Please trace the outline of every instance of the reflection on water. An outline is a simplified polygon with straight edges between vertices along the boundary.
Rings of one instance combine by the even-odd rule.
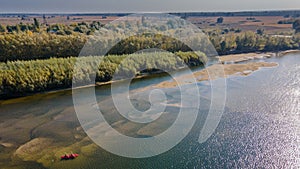
[[[210,86],[208,82],[199,83],[201,96],[201,107],[196,123],[191,132],[179,145],[167,152],[155,157],[144,159],[131,159],[115,156],[92,144],[81,129],[75,115],[70,91],[48,94],[42,94],[31,97],[5,101],[0,103],[0,144],[0,168],[6,167],[27,168],[42,168],[39,164],[29,161],[38,161],[52,168],[154,168],[275,168],[300,168],[300,73],[300,63],[299,54],[291,54],[280,58],[268,59],[268,61],[278,62],[279,66],[275,68],[265,68],[247,77],[230,77],[227,82],[228,87],[226,109],[221,121],[216,131],[208,141],[202,144],[197,143],[198,137],[205,120],[209,106]],[[168,113],[157,121],[156,125],[144,126],[123,120],[109,103],[110,93],[107,87],[99,87],[96,91],[97,99],[106,117],[115,129],[128,135],[138,137],[157,134],[168,128],[176,118],[178,113],[175,94],[168,95],[170,99]],[[35,138],[47,138],[53,141],[43,147],[42,151],[31,158],[22,156],[26,151],[37,152],[33,149],[19,149],[20,146]],[[164,80],[168,80],[167,76],[134,83],[133,90],[139,90],[143,87]],[[74,161],[60,161],[56,158],[65,152],[76,151],[82,155]],[[140,111],[150,107],[147,101],[133,97],[133,103]],[[32,146],[28,146],[38,149],[39,145],[31,142]],[[18,155],[14,152],[19,148]],[[51,155],[46,156],[47,152]]]

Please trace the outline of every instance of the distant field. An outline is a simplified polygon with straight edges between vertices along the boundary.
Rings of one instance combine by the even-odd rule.
[[[240,29],[244,31],[255,31],[260,28],[265,30],[266,33],[273,34],[277,34],[283,32],[288,33],[292,31],[292,24],[278,24],[278,21],[289,19],[282,16],[232,16],[223,17],[225,21],[221,24],[216,24],[217,18],[219,17],[208,17],[200,16],[198,17],[188,17],[187,19],[199,27],[203,29],[230,28]],[[45,15],[45,20],[42,15],[31,15],[25,17],[21,15],[17,16],[0,16],[0,24],[7,25],[14,25],[20,23],[20,22],[25,23],[33,23],[33,18],[37,18],[42,24],[54,24],[58,23],[63,24],[67,24],[84,22],[88,22],[99,21],[104,24],[106,24],[119,18],[118,16],[101,16],[97,15],[93,16],[92,15],[86,16],[82,16],[78,15],[74,16],[62,15]],[[249,20],[250,17],[253,20]]]
[[[65,24],[77,23],[84,22],[88,22],[99,21],[104,24],[108,23],[119,18],[120,17],[112,16],[105,17],[99,16],[70,16],[69,19],[67,15],[53,16],[55,15],[48,15],[44,16],[46,17],[44,20],[43,16],[39,15],[34,16],[34,15],[29,16],[31,17],[23,17],[23,20],[21,14],[20,16],[12,16],[8,17],[0,16],[0,24],[7,25],[13,25],[21,23],[19,22],[26,23],[33,23],[33,18],[37,18],[40,22],[40,23],[47,24],[54,24],[58,23]]]
[[[219,17],[189,17],[188,20],[195,24],[199,27],[204,29],[227,28],[233,28],[237,29],[238,28],[244,31],[255,31],[258,29],[264,29],[267,33],[274,34],[282,32],[286,32],[287,33],[292,31],[292,24],[278,24],[278,21],[284,20],[288,19],[281,16],[260,16],[256,17],[254,16],[251,16],[247,17],[224,17],[223,16],[224,20],[222,24],[216,24],[217,18]],[[249,18],[253,18],[250,21]]]

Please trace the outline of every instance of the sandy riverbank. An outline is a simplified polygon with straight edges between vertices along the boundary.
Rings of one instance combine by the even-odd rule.
[[[240,75],[245,76],[249,75],[253,72],[258,70],[264,67],[275,67],[279,64],[275,63],[263,62],[257,62],[241,64],[241,62],[260,59],[276,57],[277,56],[283,56],[292,53],[300,53],[300,50],[286,50],[288,51],[283,51],[275,53],[276,52],[258,53],[252,53],[236,54],[220,56],[219,60],[221,64],[213,65],[204,70],[195,73],[191,76],[195,76],[198,81],[206,81],[212,79],[218,78],[217,76],[223,75],[223,76],[227,77],[231,75]],[[155,87],[164,88],[168,88],[177,86],[176,82],[164,82],[154,86]],[[188,84],[188,78],[192,78],[189,76],[184,76],[177,79],[179,84]],[[109,81],[111,82],[97,83],[98,86],[106,85],[110,85],[116,81]],[[152,75],[136,77],[135,79],[139,79],[151,77],[157,75],[155,74]],[[223,70],[225,72],[219,72]]]
[[[242,62],[244,61],[256,59],[269,58],[276,55],[274,54],[276,53],[248,53],[246,54],[239,54],[229,55],[221,56],[220,58],[220,62],[224,64],[228,64],[229,62],[229,64]]]
[[[260,59],[269,58],[278,56],[282,56],[293,53],[299,53],[300,50],[287,50],[289,51],[284,51],[276,53],[252,53],[240,54],[224,55],[219,58],[221,64],[216,64],[209,67],[201,71],[196,72],[191,75],[181,76],[176,78],[177,82],[175,81],[169,81],[163,82],[154,86],[160,88],[170,88],[175,87],[179,85],[184,85],[192,82],[188,80],[194,78],[198,81],[202,81],[213,80],[217,78],[225,78],[232,75],[236,75],[247,76],[261,68],[269,68],[278,66],[278,63],[262,62],[253,62],[242,64],[241,62]]]
[[[243,62],[245,61],[258,59],[269,58],[277,56],[281,56],[292,53],[299,53],[300,51],[300,50],[286,50],[288,51],[283,51],[275,53],[276,52],[258,53],[252,53],[236,54],[220,56],[220,62],[223,64],[230,64]]]

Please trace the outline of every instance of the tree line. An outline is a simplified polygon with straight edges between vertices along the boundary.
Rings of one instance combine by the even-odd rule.
[[[64,36],[52,34],[44,33],[39,33],[26,32],[22,33],[4,34],[0,35],[0,61],[2,62],[18,60],[47,59],[53,57],[60,57],[77,56],[80,52],[86,41],[87,37],[79,34],[75,35],[64,35]]]
[[[231,33],[223,35],[214,35],[210,36],[210,40],[215,48],[216,48],[217,52],[221,55],[236,53],[260,52],[276,52],[286,50],[295,49],[299,49],[300,45],[300,35],[298,34],[291,36],[265,35],[261,32],[254,32],[249,31],[238,34]]]
[[[103,57],[95,56],[82,57],[54,58],[43,60],[19,61],[9,61],[0,63],[0,98],[6,98],[20,96],[27,94],[58,89],[70,88],[72,86],[72,82],[82,85],[93,82],[93,77],[96,82],[108,82],[116,75],[123,78],[133,77],[142,73],[150,73],[157,70],[153,68],[159,68],[166,71],[173,71],[183,67],[203,65],[207,60],[205,54],[198,52],[177,52],[175,57],[173,53],[161,52],[156,53],[140,53],[129,55],[111,55]],[[73,81],[74,70],[74,66],[77,67],[75,76]]]
[[[71,35],[60,35],[44,33],[40,33],[24,32],[25,33],[4,34],[0,35],[0,62],[14,61],[19,60],[25,60],[48,59],[52,57],[60,58],[64,58],[72,56],[78,56],[81,50],[87,41],[87,36],[81,34]],[[241,53],[263,51],[274,51],[294,49],[298,49],[300,45],[300,41],[299,34],[294,35],[293,37],[283,36],[276,36],[264,35],[262,30],[261,32],[243,32],[238,34],[230,32],[226,34],[210,34],[209,37],[211,42],[219,54],[222,55],[232,53]],[[107,54],[118,55],[135,53],[136,51],[153,48],[157,48],[172,52],[176,52],[181,51],[186,52],[191,50],[188,46],[181,42],[172,38],[160,35],[143,35],[141,36],[133,36],[121,41],[110,49]],[[105,46],[109,46],[112,41],[106,40],[102,41],[97,39],[95,45],[89,45],[96,47],[90,51],[104,50]],[[203,46],[203,52],[206,53],[205,41],[203,39],[195,37],[193,40],[195,45]],[[295,28],[300,26],[295,23]],[[99,53],[105,53],[105,51],[99,51]]]
[[[300,19],[296,20],[293,24],[293,29],[294,29],[296,33],[300,33]]]
[[[8,33],[16,33],[27,32],[29,31],[38,33],[45,32],[60,35],[70,35],[79,33],[87,35],[92,35],[95,31],[100,29],[103,25],[98,21],[94,21],[90,23],[84,22],[77,23],[73,23],[68,25],[64,24],[41,24],[38,19],[34,18],[32,23],[21,23],[14,25],[4,25],[0,24],[0,32],[1,34]]]
[[[121,41],[115,45],[111,44],[115,37],[100,39],[97,37],[89,37],[80,34],[74,35],[60,35],[44,33],[38,33],[27,32],[23,33],[5,34],[0,35],[0,62],[14,61],[19,60],[27,60],[48,59],[53,57],[58,58],[66,58],[72,56],[78,56],[86,43],[90,48],[91,53],[85,53],[86,56],[103,54],[112,55],[116,55],[131,54],[141,50],[147,49],[156,48],[171,52],[177,52],[181,51],[185,52],[192,51],[189,47],[182,42],[173,38],[161,35],[148,35],[132,36]],[[198,38],[194,38],[195,43],[196,45],[201,44],[205,53],[205,44],[210,45],[202,39]],[[110,45],[113,46],[109,51],[105,51]],[[90,40],[86,40],[90,38]]]

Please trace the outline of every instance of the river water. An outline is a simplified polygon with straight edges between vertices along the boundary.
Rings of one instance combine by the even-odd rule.
[[[209,82],[199,82],[201,97],[201,105],[195,125],[185,139],[172,149],[155,157],[136,159],[121,157],[112,154],[95,145],[91,149],[92,142],[79,127],[79,123],[74,111],[71,92],[67,91],[45,94],[40,94],[24,98],[9,100],[0,102],[0,143],[9,143],[13,145],[0,147],[0,168],[42,168],[43,166],[35,161],[43,162],[46,168],[151,168],[276,168],[300,168],[300,54],[290,54],[283,57],[265,59],[269,62],[277,62],[280,66],[273,68],[263,68],[246,77],[234,76],[227,78],[227,94],[226,107],[216,131],[205,143],[198,143],[198,138],[206,117],[209,106],[210,86]],[[115,113],[113,106],[109,104],[110,94],[108,87],[96,87],[97,100],[108,120],[121,133],[134,137],[140,137],[141,129],[148,125],[135,125],[126,121],[119,124],[121,117]],[[29,152],[38,154],[32,158],[23,156],[15,153],[19,146],[23,145],[35,138],[51,138],[55,142],[44,146],[45,151],[36,152],[36,149]],[[143,132],[152,135],[158,134],[171,126],[178,114],[178,109],[173,107],[167,111],[171,112],[153,127]],[[73,147],[63,151],[74,151],[80,153],[80,157],[72,161],[58,161],[59,155],[51,150],[56,151],[55,147],[69,147]],[[140,80],[133,85],[132,90],[142,91],[144,87],[155,84],[168,79],[168,77],[157,77],[144,80]],[[140,110],[148,109],[149,105],[146,101],[135,99],[134,104]],[[176,103],[175,91],[172,102]],[[38,146],[36,143],[28,147]],[[50,158],[44,155],[50,153]]]

